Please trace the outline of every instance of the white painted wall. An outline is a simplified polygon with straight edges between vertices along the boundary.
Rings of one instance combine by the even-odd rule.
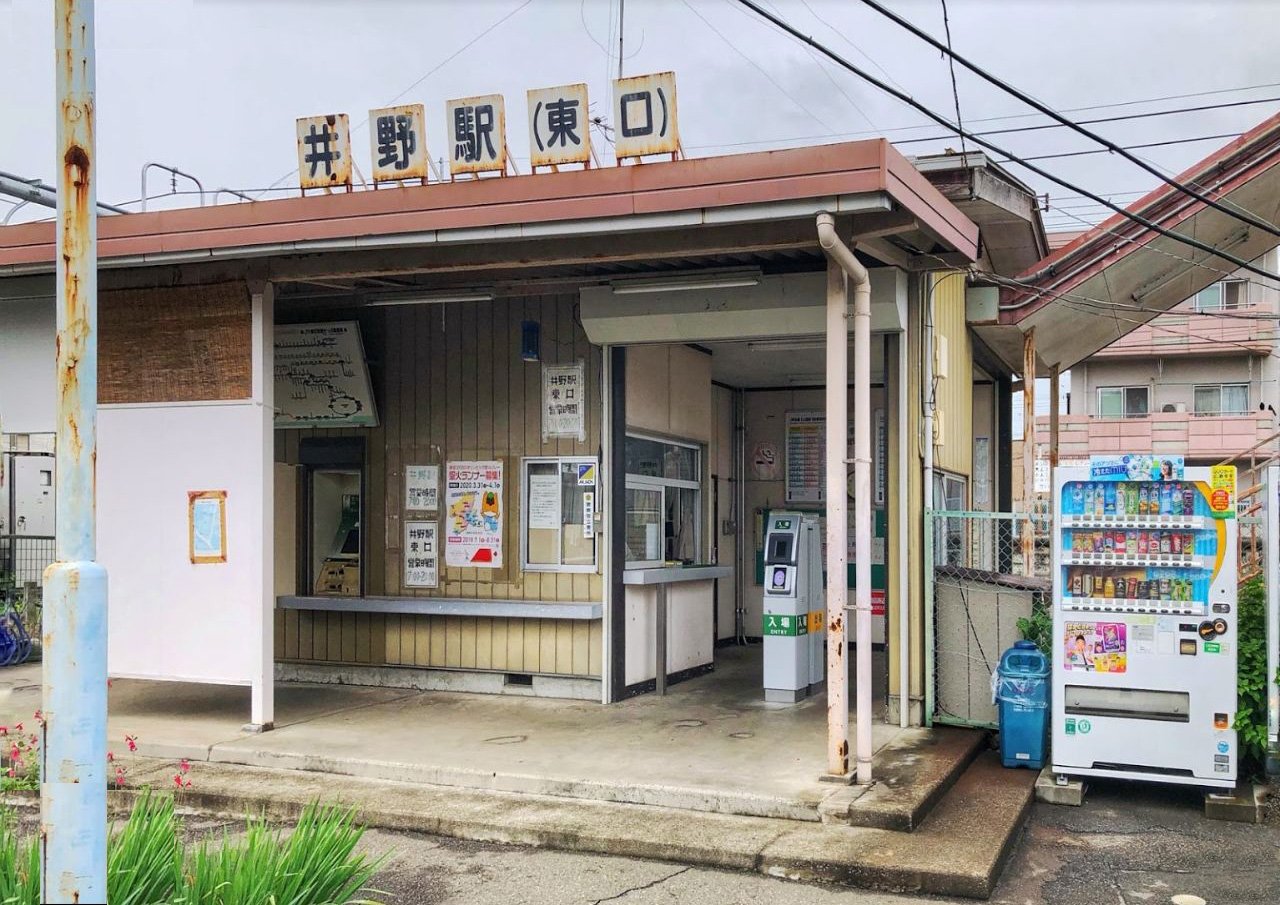
[[[707,580],[668,585],[667,661],[669,674],[711,663],[713,658],[714,632],[709,604],[713,582]],[[652,586],[628,586],[626,592],[626,684],[631,685],[656,678],[656,604],[657,590]]]
[[[0,428],[6,433],[45,433],[53,431],[56,412],[55,387],[55,361],[56,315],[53,297],[15,300],[0,298]]]
[[[109,669],[112,675],[250,685],[257,673],[256,651],[263,570],[261,436],[257,407],[249,402],[233,404],[178,404],[103,406],[99,414],[98,503],[99,560],[107,569],[109,584]],[[227,491],[226,564],[191,564],[188,543],[188,490],[223,490]]]

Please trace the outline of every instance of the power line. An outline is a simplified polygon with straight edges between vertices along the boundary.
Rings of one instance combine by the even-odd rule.
[[[1097,201],[1148,230],[1208,253],[1234,264],[1238,267],[1271,279],[1280,279],[1275,275],[1231,254],[1190,236],[1185,236],[1167,229],[1145,217],[1127,210],[1050,173],[1037,165],[1023,161],[1008,151],[959,127],[912,97],[895,89],[810,37],[803,34],[788,23],[765,10],[752,0],[736,0],[797,39],[807,43],[840,65],[946,128],[960,132],[980,146],[998,154],[1002,154],[1034,173],[1057,184]]]
[[[1137,144],[1125,146],[1125,150],[1143,149],[1179,145],[1206,141],[1238,138],[1242,133],[1224,133],[1212,135]],[[1093,149],[1076,151],[1053,153],[1020,158],[1021,161],[1029,161],[1075,157],[1110,153],[1109,149]],[[998,160],[994,163],[1002,163],[1016,162],[1012,160]]]
[[[876,0],[862,0],[863,3],[926,42],[986,81],[1061,124],[1085,136],[1141,168],[1176,190],[1240,221],[1280,237],[1280,228],[1248,213],[1236,211],[1174,178],[1164,175],[1160,170],[1106,138],[1072,121],[1014,86],[995,76],[950,48],[949,42],[945,45],[907,20],[888,9]]]
[[[389,107],[402,98],[433,74],[451,62],[471,47],[531,4],[534,0],[526,0],[510,11],[494,22],[416,80],[384,105]],[[273,181],[265,192],[273,189],[286,179],[298,172],[297,167]],[[369,117],[367,117],[351,131],[356,131],[368,125]]]
[[[685,6],[707,26],[716,36],[762,75],[782,94],[813,119],[830,129],[830,124],[793,95],[784,87],[761,65],[731,41],[704,16],[693,5],[689,0],[682,0]]]
[[[948,57],[950,77],[956,115],[956,122],[960,129],[959,133],[962,154],[967,158],[967,152],[963,130],[963,125],[953,56]],[[952,41],[946,0],[941,0],[941,4],[948,51],[950,50]]]

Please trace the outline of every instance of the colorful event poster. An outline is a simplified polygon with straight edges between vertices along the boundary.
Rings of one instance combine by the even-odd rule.
[[[1110,622],[1086,622],[1068,621],[1064,627],[1064,651],[1063,664],[1066,671],[1091,671],[1101,673],[1125,673],[1127,669],[1127,627],[1124,623]]]
[[[445,562],[446,566],[491,568],[501,568],[503,564],[503,463],[499,461],[461,461],[447,463],[446,484],[446,539]]]

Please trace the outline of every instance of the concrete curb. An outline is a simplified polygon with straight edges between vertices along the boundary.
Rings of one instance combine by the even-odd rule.
[[[444,787],[413,783],[292,771],[202,763],[192,771],[193,787],[175,795],[180,808],[234,820],[259,814],[276,821],[293,821],[310,801],[336,802],[353,807],[367,826],[486,842],[658,860],[847,886],[976,898],[988,898],[1031,805],[1030,772],[1002,770],[988,754],[974,762],[915,833],[597,801]],[[132,774],[134,783],[152,782],[160,790],[171,784],[169,765],[139,760]],[[110,795],[113,815],[125,813],[138,792],[129,790]]]

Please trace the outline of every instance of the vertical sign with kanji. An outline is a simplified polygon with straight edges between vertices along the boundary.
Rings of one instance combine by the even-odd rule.
[[[507,159],[505,139],[505,109],[502,95],[488,95],[446,101],[446,113],[450,168],[452,175],[492,171],[505,171]]]
[[[299,165],[299,182],[302,189],[338,187],[349,187],[352,182],[352,161],[347,114],[332,114],[321,116],[299,118],[296,122],[297,149]]]
[[[438,524],[433,521],[406,521],[405,526],[404,567],[404,588],[434,588],[438,586],[439,562],[438,533]]]
[[[527,91],[528,103],[531,165],[535,167],[590,162],[590,141],[587,84],[580,83],[560,87],[531,90]]]
[[[424,107],[420,103],[372,110],[369,115],[370,137],[373,165],[373,179],[375,183],[427,178],[429,158],[426,139]]]
[[[624,158],[648,155],[675,153],[679,148],[676,107],[675,77],[673,71],[614,80],[613,113],[616,158],[620,161]]]
[[[585,441],[585,371],[583,362],[579,361],[572,364],[543,366],[542,432],[544,440],[560,437],[568,437]]]

